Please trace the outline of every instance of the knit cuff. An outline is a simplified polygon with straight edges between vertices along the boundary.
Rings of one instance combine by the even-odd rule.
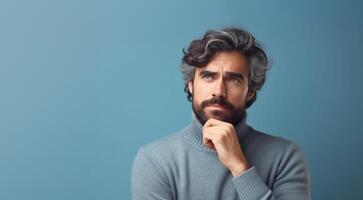
[[[241,199],[260,199],[267,196],[265,195],[271,192],[270,190],[263,181],[257,173],[255,167],[252,167],[240,175],[232,178],[234,184],[240,198]]]

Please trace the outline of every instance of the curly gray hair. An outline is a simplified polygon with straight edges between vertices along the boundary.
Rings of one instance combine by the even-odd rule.
[[[249,63],[249,71],[250,77],[248,81],[249,90],[256,93],[252,99],[246,103],[246,108],[250,107],[256,100],[257,96],[257,91],[261,89],[266,79],[266,71],[271,68],[267,57],[260,43],[258,43],[252,34],[245,30],[240,28],[230,28],[225,28],[221,30],[208,30],[203,37],[204,38],[193,40],[187,50],[183,49],[184,55],[182,59],[182,63],[180,67],[185,85],[184,90],[187,94],[187,99],[192,102],[192,95],[189,90],[188,85],[189,82],[194,80],[195,72],[195,67],[203,67],[207,65],[215,54],[222,52],[236,51],[246,56]]]

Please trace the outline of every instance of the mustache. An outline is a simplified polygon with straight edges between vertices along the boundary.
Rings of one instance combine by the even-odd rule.
[[[224,98],[222,97],[216,97],[208,100],[206,100],[201,103],[201,107],[202,109],[206,107],[207,106],[214,104],[217,104],[226,108],[230,110],[234,109],[234,106]]]

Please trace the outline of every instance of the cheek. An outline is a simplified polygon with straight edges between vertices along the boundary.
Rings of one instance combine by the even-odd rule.
[[[212,94],[211,96],[210,87],[206,84],[200,83],[196,83],[194,86],[194,97],[200,104],[200,102],[211,98]]]
[[[236,91],[230,91],[228,99],[229,99],[230,103],[231,103],[235,106],[238,107],[244,104],[245,104],[247,94],[247,90],[240,90]]]

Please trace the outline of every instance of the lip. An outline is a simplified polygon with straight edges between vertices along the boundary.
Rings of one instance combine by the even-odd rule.
[[[226,107],[218,104],[211,104],[206,107],[211,107],[215,108],[222,109],[226,110]]]

